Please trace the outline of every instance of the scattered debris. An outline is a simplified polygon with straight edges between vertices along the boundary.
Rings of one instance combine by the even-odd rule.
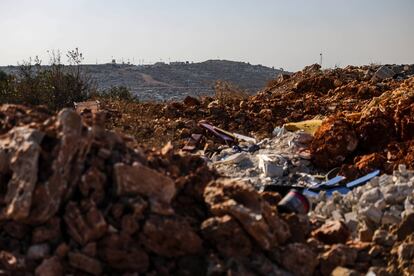
[[[59,275],[88,273],[93,275],[139,273],[143,274],[230,275],[235,274],[292,275],[347,275],[370,274],[411,275],[414,270],[412,259],[414,255],[414,196],[413,147],[414,129],[412,121],[414,78],[407,79],[413,72],[411,67],[353,67],[322,71],[319,66],[311,66],[287,78],[282,77],[255,96],[234,99],[188,98],[182,103],[133,103],[119,113],[112,103],[104,102],[101,106],[111,112],[63,110],[54,115],[43,109],[11,105],[0,105],[0,177],[2,205],[0,216],[1,245],[0,270],[13,274]],[[126,135],[106,130],[108,123],[143,139],[138,142]],[[151,137],[160,150],[133,147]],[[163,139],[172,139],[161,149]],[[140,116],[131,116],[137,109]],[[213,123],[199,122],[203,119]]]

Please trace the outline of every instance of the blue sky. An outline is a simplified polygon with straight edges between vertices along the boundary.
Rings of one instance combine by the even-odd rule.
[[[349,64],[388,63],[414,63],[414,0],[284,0],[204,0],[117,0],[0,0],[0,24],[1,28],[0,51],[0,65],[13,64],[36,55],[47,61],[46,50],[59,49],[63,51],[77,47],[84,53],[86,63],[109,62],[112,56],[118,60],[151,62],[180,60],[199,61],[218,58],[245,61],[269,66],[282,67],[287,70],[298,70],[306,65],[317,62],[321,51],[324,56],[324,67],[345,66]]]

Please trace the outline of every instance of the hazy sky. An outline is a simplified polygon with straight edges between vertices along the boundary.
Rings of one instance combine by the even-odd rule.
[[[338,65],[378,63],[414,63],[414,0],[199,0],[0,0],[0,65],[8,65],[38,55],[47,61],[46,50],[57,49],[64,51],[78,47],[85,54],[85,63],[110,62],[111,57],[138,62],[141,58],[146,62],[183,60],[200,61],[216,58],[245,61],[269,66],[282,67],[287,70],[297,70],[308,64],[318,62],[320,51],[324,56],[324,68]]]

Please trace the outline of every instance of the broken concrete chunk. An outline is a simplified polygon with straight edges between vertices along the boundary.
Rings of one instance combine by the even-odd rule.
[[[371,205],[359,211],[360,215],[364,218],[364,220],[373,222],[377,224],[380,224],[383,213],[377,208]]]
[[[266,155],[259,155],[259,167],[262,171],[265,177],[279,177],[283,176],[284,170],[284,165],[278,160],[273,159]]]
[[[375,187],[363,193],[363,194],[360,199],[361,202],[365,204],[365,203],[370,204],[368,203],[373,203],[381,199],[382,195],[382,194],[379,188],[377,187]]]
[[[372,80],[377,81],[383,80],[384,79],[393,77],[395,74],[395,72],[387,66],[385,65],[383,65],[375,72],[373,78],[372,76]]]

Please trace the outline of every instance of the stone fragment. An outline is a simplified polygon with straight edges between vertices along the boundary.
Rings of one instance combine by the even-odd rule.
[[[4,213],[6,218],[18,221],[24,221],[30,215],[30,209],[32,205],[33,195],[37,181],[39,163],[39,158],[41,150],[40,144],[45,134],[37,130],[26,127],[16,127],[10,131],[7,135],[0,140],[0,150],[2,158],[2,170],[9,169],[11,174],[11,178],[7,185],[7,191],[4,199],[6,206]]]
[[[402,243],[398,248],[398,257],[400,261],[400,262],[405,261],[413,260],[414,256],[414,244],[412,243]]]
[[[126,196],[141,195],[149,198],[153,212],[166,215],[174,213],[170,205],[171,201],[175,194],[175,186],[172,180],[164,175],[154,170],[137,163],[132,166],[120,163],[114,165],[114,177],[116,185],[116,191],[118,196]]]
[[[66,257],[69,251],[70,251],[70,247],[65,243],[60,243],[62,244],[59,244],[55,251],[55,253],[58,257],[62,258]]]
[[[347,212],[349,213],[345,213],[344,216],[345,222],[347,226],[350,231],[351,232],[355,232],[357,230],[358,224],[358,218],[356,213],[352,212]]]
[[[354,270],[347,268],[339,266],[332,271],[331,276],[362,276],[364,275]]]
[[[50,248],[49,244],[45,243],[41,244],[35,244],[29,247],[27,251],[26,256],[29,259],[38,260],[46,258],[50,253]]]
[[[83,253],[90,257],[96,257],[97,253],[97,244],[96,242],[93,242],[89,243],[82,248],[82,253]]]
[[[331,247],[328,251],[319,256],[320,264],[320,270],[323,275],[331,275],[331,273],[336,267],[341,266],[353,265],[357,257],[357,250],[354,249],[342,244],[336,244]]]
[[[140,238],[143,244],[151,251],[162,256],[169,257],[173,257],[182,256],[188,254],[195,254],[200,252],[202,248],[202,241],[197,234],[185,220],[178,217],[171,217],[152,215],[145,222]]]
[[[227,215],[221,217],[216,217],[210,218],[202,223],[201,228],[202,233],[206,240],[215,245],[220,253],[227,257],[240,256],[246,256],[250,255],[252,250],[252,246],[249,238],[244,231],[240,226],[235,219]]]
[[[101,275],[103,271],[103,269],[101,263],[96,259],[92,258],[80,253],[69,252],[68,256],[69,264],[73,267],[81,271],[83,271],[89,273],[93,275]]]
[[[33,223],[43,223],[55,215],[59,208],[63,197],[69,194],[74,182],[76,184],[80,177],[80,169],[90,147],[91,139],[87,137],[82,137],[82,127],[81,116],[71,109],[67,108],[60,111],[57,116],[56,126],[59,130],[58,134],[60,141],[56,147],[57,155],[50,166],[52,173],[51,175],[42,186],[37,187],[36,192],[38,196],[35,198],[36,204],[31,213],[30,220]],[[75,162],[79,167],[73,166]]]
[[[371,242],[372,240],[373,234],[374,236],[374,231],[370,228],[368,226],[364,225],[359,231],[359,240],[362,242]]]
[[[96,204],[100,204],[103,200],[105,196],[105,191],[106,175],[98,170],[96,167],[92,167],[81,177],[81,181],[79,185],[79,189],[83,196],[91,198]]]
[[[375,231],[373,236],[372,241],[373,242],[376,244],[388,247],[393,245],[395,241],[394,236],[391,235],[388,231],[380,229],[379,229]]]
[[[134,271],[139,273],[143,273],[148,270],[149,262],[149,258],[147,253],[142,249],[140,244],[137,241],[133,240],[129,237],[122,236],[117,234],[112,234],[107,236],[100,241],[98,245],[98,254],[105,262],[108,266],[114,269],[121,271]]]
[[[69,235],[77,242],[82,245],[84,245],[91,241],[97,240],[103,236],[106,232],[108,227],[105,219],[94,203],[87,204],[81,208],[74,202],[69,202],[67,205],[66,210],[64,215],[64,219]]]
[[[64,274],[63,268],[61,263],[58,257],[54,256],[53,257],[46,259],[44,259],[40,265],[36,268],[35,273],[36,276],[63,276]]]
[[[309,219],[307,215],[296,214],[294,213],[289,213],[291,214],[286,214],[282,217],[285,222],[289,225],[291,236],[289,240],[289,242],[293,242],[304,243],[306,240],[311,230],[311,225]]]
[[[277,216],[277,209],[271,207],[266,201],[262,200],[256,190],[245,182],[223,179],[209,184],[204,191],[204,197],[206,202],[210,208],[211,212],[217,216],[229,215],[235,218],[242,226],[246,232],[250,234],[260,247],[267,250],[277,245],[285,242],[290,236],[289,226]]]
[[[379,188],[377,187],[375,187],[363,193],[363,194],[360,199],[360,202],[364,204],[369,203],[373,203],[379,200],[382,196],[382,194]]]
[[[383,213],[377,208],[372,205],[369,206],[360,210],[359,209],[359,213],[364,219],[366,221],[372,222],[376,224],[380,224]]]
[[[400,216],[396,216],[391,212],[388,211],[384,212],[382,217],[381,220],[381,224],[386,225],[398,224],[401,220],[401,218]]]
[[[262,253],[258,252],[254,252],[249,258],[248,267],[250,268],[254,271],[257,276],[257,274],[264,275],[277,275],[284,276],[291,275],[287,271],[281,268],[275,263],[273,262]],[[242,274],[240,275],[244,275],[246,274]]]
[[[372,80],[376,81],[380,81],[384,79],[393,77],[395,74],[395,72],[387,66],[386,65],[382,65],[384,66],[379,67],[377,71],[374,74],[372,78]]]
[[[350,233],[345,223],[341,221],[329,221],[316,230],[312,232],[312,236],[316,237],[319,240],[327,244],[344,243],[346,242],[350,235]]]
[[[284,268],[289,271],[295,275],[311,275],[314,273],[315,269],[318,264],[317,254],[312,251],[306,244],[298,243],[292,243],[284,247],[281,254],[281,263]]]
[[[411,213],[403,219],[404,220],[400,223],[396,232],[398,240],[401,241],[405,239],[406,237],[412,233],[414,233],[414,213]]]
[[[54,218],[49,219],[46,223],[33,229],[32,234],[32,243],[42,243],[48,241],[52,241],[58,239],[61,233],[60,223],[61,221],[58,217],[54,217]]]

